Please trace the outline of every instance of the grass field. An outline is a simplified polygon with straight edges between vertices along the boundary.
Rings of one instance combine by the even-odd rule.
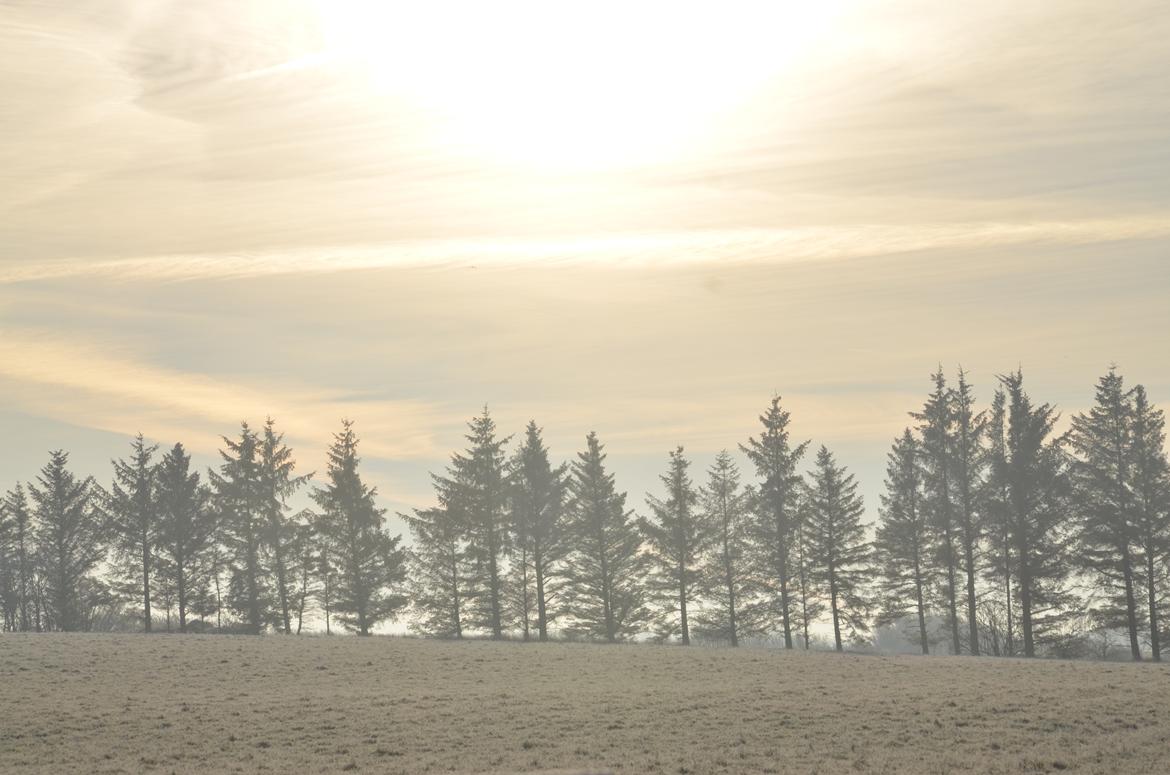
[[[0,640],[0,770],[59,772],[327,771],[420,772],[612,771],[625,773],[802,772],[1166,772],[1170,766],[1170,669],[1155,665],[783,653],[771,650],[471,642],[455,643],[389,638],[78,635],[1,635]]]

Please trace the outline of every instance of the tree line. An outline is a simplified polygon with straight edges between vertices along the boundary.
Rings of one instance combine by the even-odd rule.
[[[434,505],[401,515],[411,534],[410,546],[388,531],[376,490],[363,482],[354,426],[346,420],[329,448],[325,476],[297,472],[293,453],[273,420],[222,439],[219,466],[200,473],[181,443],[164,452],[136,436],[126,457],[115,461],[109,487],[71,473],[66,452],[54,451],[35,482],[14,485],[0,504],[0,603],[5,631],[117,629],[300,634],[308,616],[365,636],[385,621],[405,618],[416,633],[437,637],[579,638],[612,642],[647,636],[688,645],[698,639],[736,646],[749,639],[773,638],[787,648],[809,648],[826,632],[834,649],[873,642],[875,628],[895,633],[925,654],[1107,656],[1115,638],[1134,660],[1160,660],[1170,597],[1170,482],[1162,412],[1113,368],[1097,382],[1093,405],[1059,434],[1057,408],[1031,400],[1020,371],[1000,376],[989,405],[981,408],[963,370],[951,382],[940,367],[922,406],[891,445],[876,524],[866,524],[857,480],[827,447],[791,438],[789,413],[777,395],[759,417],[757,433],[738,445],[748,471],[725,449],[696,482],[683,447],[670,451],[658,490],[636,511],[618,487],[596,432],[570,462],[555,465],[535,421],[516,440],[500,434],[487,408],[467,425],[466,444],[433,479]],[[305,487],[315,508],[293,511],[288,502]]]

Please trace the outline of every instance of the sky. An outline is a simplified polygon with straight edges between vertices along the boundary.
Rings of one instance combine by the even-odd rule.
[[[366,473],[391,513],[431,503],[429,471],[441,470],[470,417],[488,404],[503,433],[520,433],[530,417],[542,425],[555,458],[570,458],[596,429],[631,505],[640,509],[673,447],[684,445],[699,481],[716,453],[746,440],[774,392],[792,412],[794,438],[828,445],[857,476],[873,517],[889,444],[924,398],[932,370],[967,368],[981,402],[989,401],[997,375],[1022,366],[1032,397],[1057,404],[1066,417],[1087,407],[1095,380],[1113,363],[1163,405],[1170,404],[1170,76],[1170,16],[1161,2],[879,2],[405,3],[341,0],[120,0],[7,3],[0,8],[0,488],[34,477],[51,448],[69,449],[75,469],[105,482],[136,431],[165,446],[181,440],[205,467],[241,420],[277,419],[304,470],[323,471],[325,447],[344,416],[357,422]]]

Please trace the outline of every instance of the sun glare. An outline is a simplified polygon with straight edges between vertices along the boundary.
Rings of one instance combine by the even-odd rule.
[[[322,0],[321,13],[330,54],[353,66],[355,76],[366,81],[374,94],[406,100],[447,149],[506,164],[524,164],[550,171],[626,168],[675,160],[701,147],[704,139],[743,102],[813,49],[840,9],[832,2],[673,3],[645,2],[562,3],[533,0],[497,3],[386,3],[375,0]]]

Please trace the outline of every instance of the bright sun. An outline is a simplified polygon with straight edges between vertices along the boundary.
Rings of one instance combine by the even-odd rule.
[[[319,0],[329,51],[352,64],[377,93],[406,100],[448,148],[507,164],[524,164],[551,171],[626,168],[676,159],[695,149],[725,116],[793,62],[813,51],[840,8],[833,2],[790,1],[700,3],[639,1],[574,3],[545,0],[393,3],[380,0]]]

